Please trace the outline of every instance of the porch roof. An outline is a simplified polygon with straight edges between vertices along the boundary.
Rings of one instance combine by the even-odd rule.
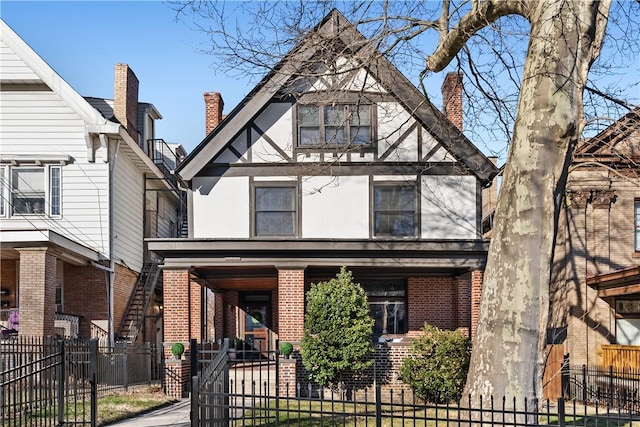
[[[418,268],[449,269],[460,271],[484,268],[489,244],[489,240],[457,240],[399,241],[309,239],[301,240],[286,239],[254,240],[226,239],[146,239],[149,249],[164,258],[163,268],[177,268],[230,267],[236,266],[247,267],[268,267],[285,268],[314,266],[327,267],[346,265],[350,267]]]
[[[75,265],[84,265],[90,262],[96,262],[104,259],[98,252],[69,239],[49,229],[32,229],[28,230],[0,230],[0,251],[3,259],[18,259],[19,256],[16,250],[21,248],[38,247],[45,247],[53,249],[58,258]]]
[[[621,296],[632,294],[640,293],[640,266],[636,266],[618,270],[589,277],[586,279],[587,285],[598,291],[598,297],[603,298]]]

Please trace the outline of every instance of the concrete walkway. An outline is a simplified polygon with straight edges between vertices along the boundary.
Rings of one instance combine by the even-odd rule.
[[[177,403],[171,405],[136,417],[127,419],[110,425],[120,427],[159,427],[163,426],[182,427],[190,427],[190,399],[186,398],[181,400]]]

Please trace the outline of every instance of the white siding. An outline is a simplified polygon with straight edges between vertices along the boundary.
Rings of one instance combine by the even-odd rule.
[[[423,176],[421,182],[421,222],[422,228],[421,237],[425,239],[473,239],[478,238],[476,219],[477,206],[476,201],[476,179],[472,176]]]
[[[138,170],[129,158],[120,150],[115,166],[115,172],[113,177],[114,241],[113,255],[116,260],[123,259],[129,268],[138,271],[142,268],[143,260],[143,228],[144,200],[143,196],[144,188],[144,180],[142,172]]]
[[[0,92],[0,154],[7,156],[20,154],[37,158],[39,154],[71,156],[73,162],[61,168],[61,218],[9,217],[2,220],[2,229],[50,229],[78,243],[91,248],[106,256],[109,252],[109,227],[108,164],[100,162],[88,163],[83,121],[55,92],[41,91]]]
[[[24,61],[20,58],[6,45],[4,41],[0,41],[0,75],[3,80],[40,80],[38,76],[26,65]]]
[[[193,229],[195,238],[248,238],[250,233],[249,223],[250,219],[249,200],[250,200],[249,177],[226,177],[220,178],[205,177],[201,178],[197,177],[193,181]]]
[[[412,116],[398,103],[379,103],[377,108],[378,114],[378,156],[384,155],[415,122]],[[400,161],[418,161],[418,130],[416,129],[409,134],[384,160],[393,162]]]
[[[334,177],[324,176],[303,178],[302,191],[302,238],[369,238],[369,181],[367,176]]]

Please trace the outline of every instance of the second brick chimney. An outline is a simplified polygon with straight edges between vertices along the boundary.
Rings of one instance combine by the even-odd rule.
[[[224,104],[221,94],[218,92],[204,92],[205,110],[205,117],[206,135],[208,135],[214,128],[218,126],[222,119],[222,115]]]
[[[137,127],[137,118],[138,100],[139,82],[134,73],[127,64],[116,64],[114,76],[114,114],[116,119],[123,125],[134,140],[138,144],[139,134]]]
[[[448,72],[441,87],[443,102],[443,111],[446,117],[461,131],[463,130],[462,97],[463,84],[462,83],[462,73],[454,72]]]

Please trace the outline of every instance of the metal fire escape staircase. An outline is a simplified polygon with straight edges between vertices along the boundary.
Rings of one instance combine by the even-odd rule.
[[[131,295],[128,305],[116,336],[116,341],[123,341],[132,343],[136,341],[140,330],[142,328],[148,306],[160,277],[160,271],[157,261],[146,261],[136,283],[135,288]]]

